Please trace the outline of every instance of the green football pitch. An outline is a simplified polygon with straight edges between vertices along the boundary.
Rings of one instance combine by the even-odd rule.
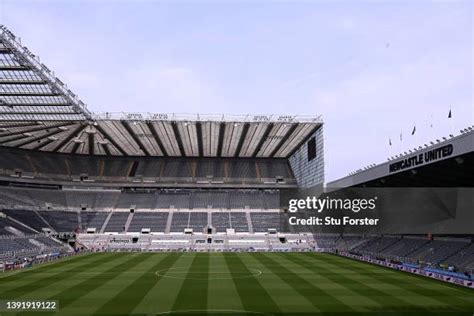
[[[57,300],[59,305],[57,314],[62,315],[315,315],[322,314],[340,315],[345,314],[396,315],[445,314],[474,315],[474,291],[397,271],[359,262],[329,254],[313,253],[103,253],[79,256],[17,272],[0,275],[0,300]],[[17,312],[18,315],[48,315],[52,312]],[[2,311],[0,315],[11,315],[15,313]]]

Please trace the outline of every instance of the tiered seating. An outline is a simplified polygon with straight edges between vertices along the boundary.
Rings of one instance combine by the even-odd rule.
[[[108,222],[104,232],[123,232],[126,222],[130,213],[128,212],[114,212],[111,216]]]
[[[45,223],[43,221],[40,217],[38,217],[34,211],[26,210],[2,210],[2,212],[11,217],[21,222],[22,223],[27,225],[40,232],[41,232],[42,228],[48,228],[48,225]]]
[[[7,221],[3,219],[0,219],[0,235],[10,235],[11,233],[7,230],[6,229],[6,228],[8,225]]]
[[[65,195],[62,191],[54,190],[28,190],[27,193],[31,200],[34,201],[36,205],[43,207],[47,205],[54,207],[63,207],[67,204]]]
[[[196,191],[198,192],[193,192],[191,196],[191,208],[207,208],[210,206],[212,207],[213,203],[213,199],[211,198],[215,195],[207,191],[202,192]]]
[[[7,227],[12,227],[18,231],[25,234],[34,234],[35,232],[23,226],[18,224],[11,220],[7,218],[0,218],[0,235],[12,235],[12,234],[8,229],[7,231]]]
[[[28,238],[0,238],[0,253],[16,251],[27,249],[32,249],[36,247],[35,245],[31,244],[28,240]]]
[[[426,244],[415,252],[411,254],[410,258],[411,257],[422,261],[429,262],[433,264],[437,264],[446,258],[456,253],[461,249],[465,247],[467,243],[465,242],[452,241],[440,240],[435,240]]]
[[[8,187],[0,187],[0,205],[4,205],[6,207],[14,207],[18,205],[33,207],[38,206],[36,205],[40,203],[35,203],[35,201],[30,198],[29,193],[28,195],[29,190],[25,189],[16,188]]]
[[[93,157],[89,158],[80,157],[76,156],[70,156],[66,159],[69,166],[70,174],[75,175],[87,174],[89,176],[96,176],[100,175],[100,164],[101,160]]]
[[[246,214],[243,212],[231,212],[230,215],[230,223],[232,228],[237,232],[247,232],[249,231]]]
[[[144,228],[149,228],[153,232],[165,232],[169,213],[163,212],[136,212],[133,217],[128,229],[128,232],[140,232]]]
[[[369,252],[375,253],[379,253],[393,245],[399,241],[399,238],[391,237],[375,237],[364,244],[356,248],[355,250]]]
[[[229,194],[225,192],[221,192],[217,191],[209,194],[209,204],[207,205],[211,205],[213,209],[227,209],[230,207],[229,204]]]
[[[390,256],[405,257],[413,253],[418,249],[429,242],[428,240],[424,239],[415,239],[403,238],[398,242],[394,244],[390,247],[385,250],[384,253],[385,254]]]
[[[163,209],[167,208],[186,209],[190,208],[190,191],[164,191],[159,193],[158,194],[158,198],[156,208],[160,208]]]
[[[213,212],[211,217],[212,221],[212,226],[217,229],[215,230],[218,232],[226,232],[226,229],[231,227],[230,222],[230,216],[229,212],[223,212],[221,213]]]
[[[49,155],[45,155],[44,157],[43,154],[41,159],[34,158],[36,159],[30,159],[31,162],[34,166],[34,170],[39,170],[40,172],[58,174],[64,174],[62,175],[68,174],[68,170],[65,159],[58,159],[57,157],[53,157]]]
[[[191,164],[191,162],[176,159],[176,160],[165,161],[165,165],[161,174],[161,177],[168,177],[172,178],[183,177],[192,178],[193,176]]]
[[[135,175],[135,176],[142,177],[160,177],[160,173],[164,166],[165,162],[160,160],[158,160],[152,159],[154,160],[141,161],[138,163],[137,168]]]
[[[97,233],[98,232],[100,231],[103,224],[108,215],[108,212],[81,212],[81,214],[82,226],[84,230],[88,228],[95,228]]]
[[[471,242],[471,243],[467,245],[463,248],[459,250],[457,254],[450,257],[445,260],[443,260],[443,263],[455,266],[456,267],[461,271],[466,271],[469,269],[467,268],[473,269],[474,267],[474,243]]]
[[[157,197],[155,194],[137,193],[122,193],[120,196],[115,208],[122,208],[129,209],[134,204],[136,209],[153,209],[156,204]]]
[[[189,228],[192,228],[194,232],[202,232],[204,228],[208,226],[208,216],[207,212],[190,212]]]
[[[275,191],[271,192],[265,192],[263,196],[264,196],[264,200],[265,202],[264,207],[267,209],[279,209],[280,207],[280,195],[278,191]]]
[[[220,162],[217,162],[213,160],[207,159],[209,160],[204,160],[201,162],[197,164],[196,173],[196,177],[201,178],[211,177],[216,178],[223,178],[225,175],[224,170],[225,166],[224,162],[218,161]]]
[[[79,210],[84,207],[88,210],[109,210],[117,208],[128,209],[135,205],[135,209],[166,209],[170,208],[179,209],[205,209],[209,208],[220,209],[279,209],[280,195],[278,190],[222,190],[195,190],[189,189],[163,190],[155,192],[145,193],[140,192],[134,193],[108,190],[102,191],[63,190],[43,189],[24,189],[0,188],[0,204],[6,208],[45,209],[53,208],[63,210],[68,209]]]
[[[5,151],[0,156],[0,166],[5,169],[13,170],[15,169],[19,169],[26,172],[33,172],[31,165],[28,160],[28,156],[26,155],[21,154],[17,154],[13,152]]]
[[[360,242],[361,244],[362,236],[343,236],[337,239],[336,238],[335,247],[338,249],[342,251],[348,251],[354,249]]]
[[[360,254],[375,256],[398,260],[403,262],[418,263],[434,267],[446,268],[452,265],[459,272],[470,271],[474,266],[474,243],[467,238],[447,237],[431,240],[418,236],[377,236],[364,238],[363,236],[341,236],[337,237],[325,236],[315,236],[319,247],[324,248],[335,248],[341,251],[354,251]]]
[[[228,165],[230,170],[229,171],[229,177],[238,179],[245,178],[249,178],[253,179],[257,178],[257,176],[255,162],[250,160],[248,161],[243,161],[233,160],[235,161],[231,161]]]
[[[174,213],[173,214],[172,221],[170,229],[171,232],[183,232],[185,228],[188,228],[189,224],[189,220],[190,212],[176,212]]]
[[[26,153],[15,149],[3,148],[0,163],[1,168],[11,173],[16,170],[33,175],[38,178],[59,179],[76,178],[80,175],[85,175],[96,180],[110,181],[115,178],[124,181],[133,180],[137,177],[154,178],[164,181],[193,182],[197,179],[218,179],[236,183],[243,182],[259,182],[280,177],[294,181],[287,159],[247,158],[210,158],[188,157],[156,157],[152,159],[128,157],[118,157],[82,156],[64,154],[60,156],[52,153],[30,151]]]
[[[55,211],[39,211],[39,214],[58,232],[70,232],[74,231],[79,228],[78,220],[78,216],[77,212]]]
[[[125,160],[121,160],[115,161],[115,159],[112,160],[108,159],[104,159],[103,162],[103,166],[104,166],[102,175],[104,176],[111,177],[126,177],[132,163],[131,161]]]
[[[99,210],[108,209],[114,209],[116,206],[118,199],[120,196],[120,192],[107,192],[107,194],[97,193],[96,194],[95,203],[93,206],[94,208]]]
[[[56,241],[48,237],[42,236],[36,236],[35,239],[46,246],[51,247],[60,247],[61,245]]]
[[[288,164],[285,163],[285,161],[277,161],[270,163],[269,163],[265,159],[265,162],[257,162],[260,174],[262,178],[270,178],[279,177],[288,178],[292,176]]]
[[[340,238],[337,236],[317,236],[316,241],[317,239],[317,244],[319,248],[328,249],[336,247],[337,241]]]
[[[22,256],[25,254],[29,255],[33,255],[40,254],[45,248],[51,250],[59,250],[64,247],[64,245],[48,237],[39,235],[24,237],[8,236],[4,236],[0,237],[0,258],[11,258],[15,253]]]
[[[65,191],[65,196],[67,203],[67,207],[75,208],[77,209],[83,206],[85,206],[88,208],[94,208],[95,206],[95,201],[98,194],[94,192],[78,191]],[[108,196],[108,192],[107,194],[103,194],[104,196]]]
[[[254,231],[255,232],[267,232],[269,228],[270,229],[275,229],[279,230],[280,226],[280,214],[276,212],[266,213],[260,213],[252,212],[251,214],[251,218]]]

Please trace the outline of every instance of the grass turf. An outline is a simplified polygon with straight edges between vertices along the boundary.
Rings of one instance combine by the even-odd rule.
[[[328,254],[306,253],[104,253],[83,256],[29,269],[19,273],[5,274],[0,277],[0,299],[58,300],[59,306],[58,315],[206,315],[249,315],[261,315],[368,314],[372,315],[425,314],[474,315],[474,291],[428,279]],[[31,315],[35,312],[19,312],[18,315]],[[36,312],[40,315],[49,315],[53,313]],[[13,315],[1,311],[0,315]]]

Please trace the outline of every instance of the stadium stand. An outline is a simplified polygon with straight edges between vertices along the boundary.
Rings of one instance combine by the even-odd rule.
[[[0,235],[19,235],[30,234],[34,233],[34,231],[24,226],[19,224],[11,219],[7,218],[0,217]]]
[[[56,232],[71,232],[75,231],[79,229],[78,216],[77,212],[53,211],[37,211],[50,225]]]
[[[206,209],[279,209],[279,190],[249,190],[233,189],[209,190],[203,189],[193,190],[189,189],[161,190],[151,190],[146,193],[139,191],[95,190],[94,192],[75,190],[43,189],[0,187],[0,192],[6,196],[18,194],[16,198],[0,201],[4,208],[33,208],[39,210],[48,210],[52,209],[59,210],[95,210],[99,211],[117,209],[149,209]]]
[[[130,209],[130,208],[137,209],[153,209],[157,202],[157,196],[154,194],[129,193],[128,193],[122,193],[117,201],[116,208]]]
[[[417,250],[410,256],[418,261],[428,262],[436,265],[449,257],[455,253],[457,253],[462,249],[466,247],[469,243],[464,241],[444,240],[433,240]]]
[[[50,226],[40,217],[36,211],[30,210],[16,210],[4,209],[1,211],[8,216],[23,223],[24,224],[34,229],[39,232],[41,232],[43,228],[50,228]]]
[[[203,232],[204,230],[208,225],[208,213],[206,212],[190,212],[189,215],[189,223],[188,228],[193,229],[193,231],[198,232]]]
[[[215,212],[211,213],[211,221],[212,225],[216,230],[217,233],[221,233],[226,232],[227,228],[231,228],[230,219],[230,212]]]
[[[229,213],[230,217],[230,228],[232,228],[237,232],[249,232],[249,227],[246,214],[242,212],[231,212],[233,213]]]
[[[60,244],[52,236],[91,250],[112,251],[332,251],[349,252],[408,263],[428,264],[434,267],[451,266],[463,271],[474,268],[474,249],[472,236],[448,236],[429,238],[419,234],[380,235],[317,233],[310,228],[290,228],[287,223],[288,215],[281,211],[280,200],[285,189],[305,189],[324,184],[324,148],[323,123],[320,116],[266,115],[187,115],[156,113],[91,113],[83,103],[22,45],[2,27],[2,49],[0,53],[15,57],[18,62],[27,61],[23,74],[8,69],[2,70],[2,76],[19,86],[16,96],[0,95],[0,196],[0,211],[6,216],[0,217],[0,257],[39,253],[45,249],[71,251],[66,243]],[[472,187],[474,171],[474,132],[466,132],[432,144],[327,184],[328,191],[356,187],[387,187],[424,186]],[[28,96],[31,86],[22,82],[25,76],[47,78],[38,85],[55,93],[54,98],[46,95]],[[411,155],[436,155],[439,150],[452,153],[419,166],[401,167]],[[0,81],[0,91],[6,84]]]
[[[130,213],[126,212],[113,212],[110,217],[105,228],[104,232],[108,233],[109,232],[124,232],[125,230],[125,225]]]
[[[94,229],[97,231],[95,232],[100,232],[103,225],[106,219],[109,214],[106,212],[81,212],[81,221],[83,229],[83,230],[87,230],[89,228]]]
[[[136,212],[134,215],[127,232],[141,232],[142,230],[147,228],[151,230],[151,232],[160,232],[165,233],[166,229],[169,213],[165,212]]]
[[[172,218],[171,228],[170,231],[172,232],[176,232],[183,233],[186,228],[190,228],[189,227],[190,212],[174,212]]]
[[[252,227],[253,225],[254,232],[268,232],[269,229],[272,229],[279,230],[280,226],[280,214],[276,212],[266,213],[261,213],[253,212],[255,213],[251,213]]]

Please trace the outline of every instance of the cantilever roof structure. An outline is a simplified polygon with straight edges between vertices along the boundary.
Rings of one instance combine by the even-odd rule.
[[[64,84],[4,26],[0,26],[0,146],[51,152],[121,156],[232,157],[273,157],[284,158],[289,156],[323,124],[320,116],[270,115],[195,115],[152,113],[91,113],[83,102]]]
[[[0,26],[0,120],[80,120],[90,118],[91,116],[84,103],[79,100],[47,67],[40,62],[38,58],[22,45],[15,35],[4,26]]]

